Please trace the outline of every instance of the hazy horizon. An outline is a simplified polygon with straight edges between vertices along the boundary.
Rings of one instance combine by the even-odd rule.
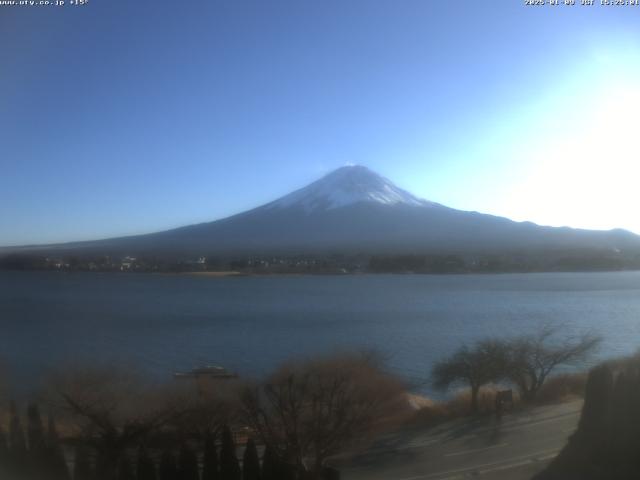
[[[285,193],[279,197],[266,202],[262,204],[250,207],[246,210],[239,212],[234,212],[229,215],[224,217],[211,219],[209,222],[203,222],[206,223],[213,222],[234,216],[255,209],[265,206],[277,200],[281,200],[294,194],[299,190],[304,190],[311,184],[307,184],[293,190]],[[349,164],[338,168],[321,176],[311,183],[323,179],[331,173],[344,168],[355,167],[363,167],[371,171],[366,165],[359,165]],[[67,241],[60,242],[57,244],[75,243],[77,242],[101,240],[109,238],[118,238],[117,236],[115,237],[94,238],[82,239],[74,239]],[[45,243],[36,244],[10,245],[0,245],[0,248],[23,247],[46,245]],[[142,235],[159,232],[157,231],[140,232],[123,235],[121,237]],[[183,224],[165,228],[165,230],[172,230],[170,229],[185,227],[194,224]],[[396,184],[396,187],[400,187],[402,190],[402,186]],[[569,227],[566,225],[562,225],[559,227]],[[393,183],[392,179],[385,179],[390,181]],[[429,199],[420,199],[424,201]],[[478,212],[482,214],[487,212]],[[544,227],[549,225],[540,225]],[[407,193],[412,194],[412,192]]]
[[[544,225],[605,230],[621,228],[640,233],[637,214],[635,115],[640,108],[640,35],[633,8],[579,7],[534,8],[507,0],[479,4],[475,2],[326,2],[319,4],[294,1],[190,4],[189,8],[168,8],[149,2],[93,1],[80,8],[3,8],[0,26],[5,74],[0,79],[0,125],[4,148],[0,181],[0,245],[9,246],[99,239],[153,232],[223,218],[272,201],[347,163],[363,164],[417,196],[460,210],[471,210]]]

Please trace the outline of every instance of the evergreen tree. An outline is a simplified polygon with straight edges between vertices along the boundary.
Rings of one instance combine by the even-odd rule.
[[[285,461],[275,453],[275,451],[267,445],[264,452],[262,466],[261,480],[294,480],[294,471],[291,465]]]
[[[215,440],[215,436],[208,434],[205,440],[203,464],[202,480],[220,480],[218,456]]]
[[[16,404],[12,401],[10,404],[10,415],[9,438],[9,445],[11,450],[22,452],[26,451],[26,443],[25,438]]]
[[[96,453],[95,468],[95,476],[96,480],[115,480],[117,477],[117,468],[120,462],[114,461],[114,457],[106,452],[102,449],[98,449]]]
[[[178,462],[178,472],[180,480],[199,480],[198,458],[196,454],[188,445],[184,444],[180,451]]]
[[[292,465],[278,458],[277,462],[278,480],[293,480],[296,478],[294,473],[295,469]]]
[[[88,451],[85,447],[79,446],[75,449],[74,461],[73,476],[73,480],[93,480],[93,473]]]
[[[6,436],[4,430],[0,424],[0,478],[8,477],[7,469],[9,468],[10,458],[8,445]]]
[[[228,426],[225,426],[222,434],[222,443],[220,455],[220,473],[221,480],[241,480],[241,473],[239,463],[236,454],[236,450],[231,431]]]
[[[242,476],[243,480],[260,480],[260,462],[256,446],[253,440],[249,439],[246,445],[243,457],[243,474]]]
[[[46,478],[49,469],[47,451],[45,439],[45,435],[41,417],[37,405],[33,404],[29,404],[27,408],[27,434],[28,454],[29,470],[35,478]]]
[[[46,446],[44,428],[38,406],[34,404],[30,404],[27,408],[27,434],[28,444],[31,460],[39,463],[43,461],[45,456]]]
[[[271,448],[267,445],[264,451],[262,462],[261,476],[262,480],[278,480],[278,469],[277,460]]]
[[[27,465],[27,451],[25,437],[16,404],[12,401],[10,405],[9,445],[11,471],[16,475],[24,475],[24,471]]]
[[[331,467],[324,467],[321,472],[321,478],[325,480],[340,480],[340,471]]]
[[[47,467],[50,480],[69,480],[70,478],[69,472],[64,453],[60,445],[59,438],[54,417],[49,413],[48,420],[48,427],[46,444],[47,452]]]
[[[149,455],[145,448],[141,447],[138,452],[137,467],[137,480],[157,480],[156,469],[153,459]]]
[[[130,459],[127,455],[123,455],[120,460],[118,468],[118,472],[117,479],[120,480],[136,480]]]
[[[159,475],[159,480],[179,480],[176,464],[175,458],[171,451],[167,450],[162,453],[160,460]]]

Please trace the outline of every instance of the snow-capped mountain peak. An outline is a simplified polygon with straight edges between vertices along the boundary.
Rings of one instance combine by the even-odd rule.
[[[418,198],[395,185],[389,180],[362,166],[344,166],[305,187],[266,205],[269,209],[282,208],[301,208],[308,212],[330,210],[362,202],[390,205],[402,204],[416,206],[428,206],[437,204]]]

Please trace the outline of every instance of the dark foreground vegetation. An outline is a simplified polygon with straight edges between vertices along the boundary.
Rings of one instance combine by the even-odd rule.
[[[606,362],[594,368],[589,372],[585,393],[585,400],[577,431],[570,438],[568,444],[545,471],[537,476],[535,480],[628,480],[640,478],[640,353],[630,358]]]
[[[31,480],[330,480],[341,477],[331,466],[331,458],[364,446],[376,433],[405,426],[427,427],[456,417],[496,412],[498,392],[515,386],[514,401],[529,405],[561,398],[565,394],[582,393],[585,376],[573,374],[550,377],[559,366],[582,363],[600,342],[596,336],[566,337],[548,326],[535,334],[508,338],[482,340],[471,346],[465,346],[433,367],[432,382],[440,389],[458,385],[468,389],[450,401],[424,406],[417,412],[409,407],[411,398],[402,382],[388,374],[379,356],[372,353],[342,354],[285,364],[262,382],[247,382],[234,377],[200,377],[176,380],[173,384],[147,384],[135,373],[107,368],[84,368],[53,375],[46,386],[23,407],[11,402],[4,418],[0,414],[0,479]],[[632,388],[601,369],[589,375],[587,411],[602,411],[602,400],[593,400],[594,380],[613,390]],[[640,356],[632,378],[637,382],[640,369]]]
[[[144,385],[138,376],[108,369],[88,369],[57,376],[24,412],[12,403],[7,420],[0,423],[0,478],[18,480],[300,480],[338,479],[340,474],[327,465],[327,459],[370,434],[382,423],[397,413],[404,394],[401,383],[384,373],[374,356],[346,354],[283,366],[264,382],[254,384],[232,380],[201,379],[195,382],[180,380],[176,385],[164,386]],[[40,412],[45,409],[49,412],[46,429]]]

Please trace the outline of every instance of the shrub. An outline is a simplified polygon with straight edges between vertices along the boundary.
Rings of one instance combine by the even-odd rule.
[[[560,402],[584,396],[587,374],[582,373],[565,374],[559,375],[549,378],[541,388],[536,399],[536,403],[542,404]]]

